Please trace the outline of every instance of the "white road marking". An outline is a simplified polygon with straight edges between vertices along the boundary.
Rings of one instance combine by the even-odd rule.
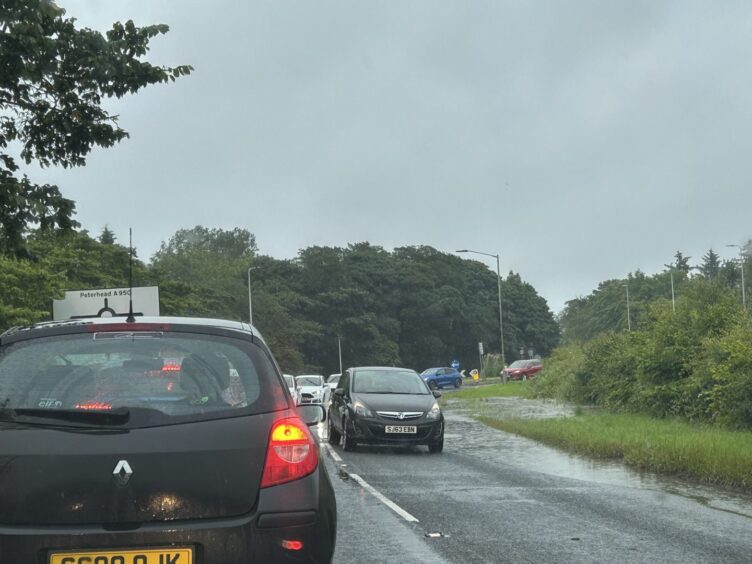
[[[418,519],[389,499],[373,487],[357,474],[347,472],[344,467],[348,465],[341,464],[340,470],[346,473],[364,489],[370,493],[385,505],[407,521],[410,522],[419,523]],[[342,464],[343,460],[328,442],[324,442],[323,434],[319,428],[318,432],[321,442],[334,461]]]
[[[400,507],[374,488],[358,475],[353,473],[349,473],[350,477],[380,501],[408,522],[419,523],[418,519]]]
[[[330,444],[324,443],[324,445],[332,458],[335,462],[342,462],[342,459],[331,446]]]

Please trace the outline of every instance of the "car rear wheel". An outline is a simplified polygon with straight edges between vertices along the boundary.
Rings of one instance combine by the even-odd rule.
[[[455,388],[459,388],[462,384],[462,381],[460,377],[456,378],[454,382],[454,386]]]
[[[436,382],[434,380],[430,380],[428,384],[429,388],[432,390],[436,390],[438,386]]]
[[[443,450],[443,435],[440,440],[438,442],[429,444],[428,447],[430,453],[441,453]]]
[[[329,417],[327,421],[327,425],[328,443],[335,445],[339,444],[341,437],[340,433],[334,428],[331,417]]]
[[[348,421],[346,418],[343,420],[342,433],[342,446],[345,451],[354,451],[356,448],[356,444],[348,431]]]

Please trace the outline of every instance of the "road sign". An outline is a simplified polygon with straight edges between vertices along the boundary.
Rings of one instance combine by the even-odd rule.
[[[482,355],[484,354],[484,350],[483,343],[481,342],[479,342],[478,345],[479,354]]]
[[[450,366],[454,369],[456,370],[460,368],[460,363],[459,361],[455,359],[454,361],[453,359]]]
[[[53,300],[53,320],[58,321],[65,320],[76,317],[101,315],[103,317],[109,317],[115,314],[128,314],[131,288],[112,288],[110,289],[99,289],[70,291],[65,293],[64,300]],[[133,288],[133,312],[147,316],[159,316],[159,295],[157,286]]]

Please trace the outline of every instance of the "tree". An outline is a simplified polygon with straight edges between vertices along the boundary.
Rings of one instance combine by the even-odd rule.
[[[690,272],[691,268],[689,264],[690,257],[684,257],[681,251],[677,251],[674,256],[675,260],[673,264],[665,265],[667,268],[672,269],[672,268],[686,275]]]
[[[71,200],[64,198],[57,186],[33,184],[26,175],[19,175],[19,166],[9,149],[20,146],[20,157],[27,165],[33,161],[44,167],[55,165],[68,167],[84,165],[86,157],[94,146],[109,147],[127,137],[128,133],[119,127],[117,117],[102,109],[102,99],[133,93],[150,84],[172,81],[191,72],[191,66],[162,67],[143,61],[152,38],[168,31],[167,25],[155,25],[139,28],[131,21],[115,24],[105,35],[90,29],[77,29],[75,19],[65,17],[65,11],[49,0],[4,0],[0,9],[0,253],[25,256],[24,236],[29,228],[36,225],[43,230],[54,228],[67,230],[78,226],[73,219],[75,207]]]
[[[105,225],[100,235],[99,239],[100,243],[105,244],[110,244],[108,245],[114,244],[116,239],[114,233],[109,229],[107,225]]]
[[[711,280],[716,279],[721,269],[721,263],[719,255],[714,252],[712,248],[702,257],[702,264],[696,268],[704,278]]]
[[[184,315],[188,313],[247,320],[248,305],[247,272],[257,250],[254,236],[245,229],[236,228],[232,230],[213,229],[197,226],[190,229],[179,229],[152,257],[151,275],[158,281],[169,281],[168,289],[176,289],[175,300],[171,302],[170,313]],[[189,298],[184,288],[189,288],[194,297],[183,302],[182,297]],[[200,295],[206,293],[207,299],[202,305]],[[207,309],[206,304],[212,304]]]

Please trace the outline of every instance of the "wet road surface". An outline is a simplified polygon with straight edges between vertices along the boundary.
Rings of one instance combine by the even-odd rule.
[[[322,457],[331,475],[337,496],[339,524],[335,562],[439,562],[752,562],[752,499],[632,472],[619,464],[592,462],[482,425],[461,411],[448,411],[444,454],[429,454],[425,447],[402,449],[359,447],[355,453],[322,446]]]

